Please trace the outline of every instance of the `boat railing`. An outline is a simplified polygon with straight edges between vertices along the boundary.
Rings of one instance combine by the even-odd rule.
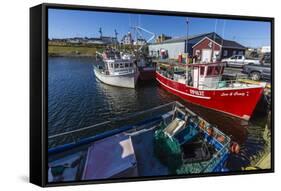
[[[217,80],[212,82],[208,82],[208,84],[207,84],[204,82],[199,82],[198,87],[200,87],[202,89],[219,89],[229,87],[233,88],[236,87],[236,88],[241,87],[252,87],[253,85],[246,82],[243,82],[240,77],[239,79],[238,76],[236,79],[230,80]],[[156,71],[158,72],[162,75],[169,79],[178,81],[181,79],[186,79],[186,75],[175,75],[168,71],[158,70]],[[187,84],[187,79],[186,82]]]
[[[128,127],[129,125],[133,126],[133,125],[146,120],[158,117],[172,110],[173,110],[174,106],[178,104],[177,102],[170,102],[165,104],[145,110],[133,113],[115,117],[112,117],[111,119],[92,125],[84,127],[77,129],[70,130],[65,132],[59,132],[48,136],[48,148],[53,148],[65,144],[78,142],[80,140],[95,136],[118,129],[122,129],[122,127]],[[124,128],[127,129],[129,128]]]
[[[201,172],[208,172],[213,171],[213,170],[225,156],[229,151],[229,149],[231,141],[230,137],[223,133],[223,132],[216,128],[214,128],[214,133],[213,131],[212,136],[207,137],[212,139],[210,141],[214,144],[222,146],[218,148],[221,148],[214,154],[212,159],[208,162],[202,170]],[[202,128],[200,129],[204,131],[206,135],[208,135],[207,128],[208,125],[207,124],[206,129]],[[223,136],[223,140],[222,138]]]
[[[242,87],[252,87],[253,85],[242,81],[238,79],[234,79],[236,80],[220,80],[212,82],[208,82],[208,84],[206,84],[203,82],[199,83],[199,85],[198,86],[202,88],[200,89],[218,89],[230,87],[232,88],[237,87],[235,88]]]
[[[203,173],[204,172],[212,172],[214,169],[225,156],[226,155],[228,154],[230,145],[230,138],[226,144],[224,144],[224,145],[218,152],[214,154],[213,158],[206,164],[205,168],[203,168],[201,172]]]
[[[197,116],[198,118],[198,124],[200,131],[204,132],[205,138],[205,139],[209,139],[210,142],[213,142],[211,143],[218,146],[216,147],[220,149],[214,154],[214,155],[212,159],[205,164],[204,165],[201,172],[208,172],[213,171],[213,170],[226,155],[229,151],[229,149],[231,141],[230,137],[228,136],[217,128],[217,127],[212,125],[204,119],[199,116]],[[193,115],[195,115],[192,111],[186,108],[184,109]],[[212,128],[213,130],[212,134],[210,135],[208,131],[209,128]]]

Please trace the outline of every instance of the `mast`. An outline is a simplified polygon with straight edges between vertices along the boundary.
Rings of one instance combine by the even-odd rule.
[[[155,33],[151,32],[150,31],[139,26],[136,26],[131,28],[135,29],[136,33],[140,35],[141,39],[142,37],[142,35],[140,31],[143,31],[151,35],[151,37],[145,42],[148,43],[154,39],[155,37]],[[138,50],[139,52],[141,50],[144,45],[143,46],[142,44]]]
[[[115,41],[114,42],[117,49],[118,40],[117,39],[118,33],[116,29],[114,30],[115,36]]]
[[[187,26],[186,39],[186,79],[188,84],[188,66],[189,62],[188,55],[188,42],[189,28],[188,23],[189,25],[189,20],[187,16],[186,21]]]
[[[215,46],[215,43],[213,43],[212,50],[212,62],[214,62],[216,57],[215,56],[214,50]],[[217,20],[216,18],[215,27],[215,31],[213,37],[213,41],[216,42],[215,40],[216,38],[216,34],[217,24]]]
[[[99,28],[100,38],[102,38],[102,28],[101,27]]]
[[[223,54],[222,50],[223,52],[223,42],[224,38],[225,26],[225,21],[224,19],[223,26],[222,36],[221,40],[222,38],[221,43],[221,54],[220,59],[222,59]]]

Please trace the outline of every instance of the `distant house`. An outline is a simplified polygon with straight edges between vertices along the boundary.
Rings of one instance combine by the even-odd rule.
[[[125,34],[121,40],[121,44],[123,44],[128,45],[133,44],[133,38],[131,33],[129,31],[126,35]]]
[[[271,47],[269,46],[262,46],[261,49],[261,53],[270,53],[271,51]]]
[[[142,38],[138,38],[135,42],[132,43],[135,45],[145,45],[146,44],[146,40]]]
[[[103,42],[101,38],[88,38],[86,42],[84,43],[88,44],[92,44],[103,45],[105,44],[104,40]]]
[[[69,38],[66,39],[67,44],[68,43],[75,44],[97,44],[104,45],[113,44],[117,44],[119,43],[116,37],[112,37],[102,36],[98,38],[79,37]]]
[[[66,39],[66,42],[69,43],[74,44],[78,44],[83,42],[83,38],[81,37],[73,37],[75,38],[70,38]]]
[[[216,56],[218,60],[224,58],[229,57],[235,54],[245,54],[245,47],[238,43],[234,41],[228,40],[221,38],[217,33],[211,32],[212,33],[207,33],[185,37],[174,38],[164,41],[160,43],[154,43],[149,45],[149,52],[151,56],[159,56],[160,50],[166,50],[168,54],[168,57],[174,59],[178,58],[178,55],[182,53],[187,53],[192,56],[204,57],[205,60],[211,60],[212,56]]]
[[[118,44],[118,41],[116,37],[112,37],[102,36],[100,38],[103,43],[104,41],[104,44]]]

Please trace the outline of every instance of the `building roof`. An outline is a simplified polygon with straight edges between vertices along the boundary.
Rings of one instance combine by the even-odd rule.
[[[162,42],[158,43],[152,43],[155,44],[160,44],[169,43],[180,42],[193,39],[198,37],[205,36],[212,34],[213,33],[205,33],[201,34],[188,36],[188,39],[187,36],[179,37],[174,38],[166,40]]]
[[[224,48],[242,49],[246,49],[246,47],[244,47],[244,46],[240,44],[235,41],[229,40],[224,39],[219,36],[214,37],[216,38],[212,37],[211,38],[209,37],[205,37],[202,39],[208,38],[212,40],[223,47]]]
[[[235,41],[227,40],[223,40],[223,45],[221,45],[225,48],[229,48],[242,49],[246,49],[246,47],[244,47],[244,46],[240,44]]]
[[[164,41],[160,43],[152,43],[155,44],[162,44],[169,43],[182,42],[187,40],[191,40],[197,38],[198,38],[198,42],[196,39],[196,43],[197,43],[204,38],[207,37],[212,40],[213,40],[217,43],[221,45],[225,48],[246,49],[244,48],[247,48],[240,44],[235,41],[228,40],[224,39],[217,34],[218,33],[212,32],[208,32],[210,33],[204,33],[196,35],[188,36],[188,39],[187,36],[175,38],[169,39]]]

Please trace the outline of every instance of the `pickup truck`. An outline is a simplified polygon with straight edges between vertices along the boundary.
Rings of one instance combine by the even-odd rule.
[[[232,57],[226,59],[222,59],[222,62],[226,63],[226,66],[237,67],[243,67],[244,65],[251,64],[260,64],[260,61],[255,59],[248,59],[244,57],[246,56],[240,55],[235,55],[231,56]]]
[[[250,64],[243,66],[243,68],[242,73],[247,74],[251,80],[253,80],[257,81],[261,79],[265,79],[270,80],[271,78],[271,65],[267,64]]]
[[[266,54],[261,60],[261,63],[259,64],[252,64],[244,65],[242,71],[242,73],[244,73],[248,75],[251,80],[255,80],[257,81],[261,79],[264,79],[271,80],[271,56],[270,54]]]

